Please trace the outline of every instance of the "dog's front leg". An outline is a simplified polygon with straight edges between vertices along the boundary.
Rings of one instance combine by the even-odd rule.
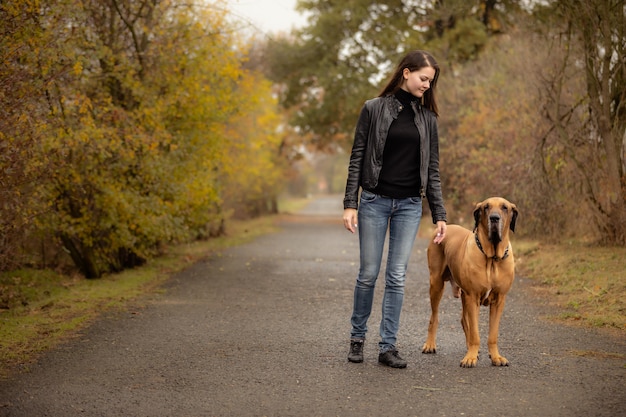
[[[507,359],[499,354],[498,345],[499,326],[502,313],[504,309],[506,295],[501,294],[494,298],[494,299],[490,305],[489,332],[488,341],[488,348],[490,357],[493,365],[496,366],[508,366],[509,364]]]
[[[479,297],[468,295],[463,290],[461,295],[462,305],[462,326],[466,336],[467,352],[460,364],[461,367],[468,368],[475,367],[479,358],[478,356],[480,343],[478,320],[479,309],[480,305]]]

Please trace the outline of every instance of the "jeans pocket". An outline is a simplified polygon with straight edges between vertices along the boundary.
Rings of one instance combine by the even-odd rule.
[[[377,195],[371,192],[366,190],[362,190],[361,195],[361,202],[363,202],[365,203],[374,201],[376,199]]]

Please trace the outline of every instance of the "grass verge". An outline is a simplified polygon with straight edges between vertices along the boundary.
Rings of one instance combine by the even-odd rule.
[[[626,247],[599,247],[580,242],[573,242],[557,245],[542,244],[536,241],[517,240],[514,242],[517,273],[533,280],[536,291],[545,302],[557,307],[556,312],[552,319],[572,324],[580,324],[613,329],[626,330]]]
[[[131,301],[137,302],[143,294],[158,292],[161,284],[173,274],[202,259],[210,253],[247,242],[255,237],[275,231],[275,217],[266,217],[260,219],[230,222],[226,236],[195,243],[168,247],[162,257],[152,260],[142,267],[94,280],[87,280],[79,276],[66,276],[47,270],[23,270],[0,274],[0,378],[5,378],[17,369],[27,370],[30,363],[41,353],[70,338],[104,312],[127,307]]]

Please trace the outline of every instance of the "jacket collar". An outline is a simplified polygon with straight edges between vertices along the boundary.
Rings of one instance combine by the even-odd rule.
[[[390,94],[384,97],[384,98],[387,105],[393,118],[395,119],[404,107],[402,102],[394,94]],[[411,105],[416,116],[421,109],[421,103],[418,101],[411,101]]]

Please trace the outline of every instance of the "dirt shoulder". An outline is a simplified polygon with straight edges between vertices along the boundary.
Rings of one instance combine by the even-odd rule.
[[[512,362],[510,367],[494,368],[484,356],[476,369],[459,368],[464,351],[464,338],[459,321],[460,303],[447,289],[441,308],[438,354],[421,355],[429,317],[428,284],[425,254],[426,240],[417,240],[409,272],[398,347],[410,365],[402,371],[378,366],[376,348],[383,283],[378,284],[364,364],[349,364],[346,359],[354,277],[358,266],[358,241],[333,218],[293,216],[281,222],[281,231],[214,255],[174,276],[167,284],[164,293],[128,312],[107,314],[77,338],[44,356],[28,372],[0,383],[0,416],[331,416],[393,415],[400,416],[623,416],[626,345],[624,338],[595,330],[564,326],[541,319],[549,310],[534,298],[529,281],[518,276],[505,309],[500,332],[500,351]],[[482,352],[486,352],[487,309],[481,309]]]

